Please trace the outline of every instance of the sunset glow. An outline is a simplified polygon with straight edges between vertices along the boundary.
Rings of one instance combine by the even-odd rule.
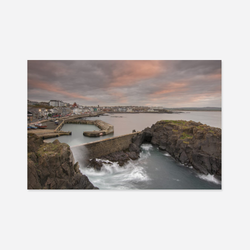
[[[47,101],[54,99],[62,100],[66,102],[72,103],[76,102],[83,105],[100,105],[104,106],[121,105],[127,106],[131,105],[144,106],[183,107],[202,107],[206,106],[215,107],[221,107],[221,61],[157,61],[153,60],[139,61],[114,61],[110,60],[104,61],[28,61],[28,100]]]

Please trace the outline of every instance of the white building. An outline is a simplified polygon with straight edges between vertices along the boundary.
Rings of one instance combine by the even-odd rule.
[[[59,107],[64,106],[64,103],[62,101],[58,100],[50,100],[49,104],[50,106]]]
[[[151,108],[152,109],[148,109],[147,112],[157,112],[155,109]]]
[[[82,113],[82,109],[78,108],[74,108],[73,111],[74,114],[81,114]]]

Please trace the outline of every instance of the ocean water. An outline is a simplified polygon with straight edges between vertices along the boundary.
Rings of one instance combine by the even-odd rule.
[[[210,175],[205,176],[197,174],[192,167],[187,167],[175,161],[167,152],[161,151],[149,144],[143,144],[141,154],[139,159],[135,161],[129,161],[125,166],[121,167],[116,163],[112,163],[107,161],[101,171],[87,168],[83,165],[84,151],[80,152],[77,147],[73,147],[72,150],[75,160],[79,162],[81,172],[87,175],[90,180],[93,184],[101,189],[109,189],[113,190],[118,189],[221,189],[221,183]],[[154,123],[160,120],[191,120],[212,126],[221,128],[221,112],[209,112],[194,111],[175,114],[111,114],[108,116],[104,116],[88,118],[93,120],[100,119],[114,126],[114,133],[112,134],[100,137],[87,137],[83,136],[83,131],[100,130],[93,125],[65,124],[62,129],[64,131],[72,131],[72,136],[63,136],[46,140],[46,142],[51,142],[57,139],[61,142],[64,142],[72,146],[78,145],[115,136],[127,134],[132,132],[132,130],[141,131],[147,127],[151,127]]]
[[[104,190],[116,190],[139,189],[221,189],[221,183],[212,176],[198,175],[192,167],[187,167],[177,162],[168,154],[158,149],[150,144],[143,144],[141,147],[142,151],[138,160],[130,161],[125,165],[121,167],[116,163],[106,161],[101,171],[99,171],[81,166],[81,172],[86,175],[94,185]]]
[[[87,118],[93,120],[100,119],[114,126],[114,136],[122,135],[125,134],[130,133],[134,130],[139,131],[151,126],[158,121],[163,120],[187,120],[187,121],[191,120],[205,124],[209,125],[209,126],[221,128],[221,112],[215,112],[209,111],[205,112],[197,111],[186,112],[173,114],[161,113],[163,114],[155,113],[157,114],[151,113],[143,113],[135,114],[127,113],[129,114],[123,113],[111,114],[108,116],[101,116],[98,118],[95,117]]]

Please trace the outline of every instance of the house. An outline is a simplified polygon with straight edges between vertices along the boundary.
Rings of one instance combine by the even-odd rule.
[[[55,107],[59,107],[64,106],[64,103],[62,101],[58,100],[50,100],[49,105]]]
[[[74,108],[73,111],[74,114],[81,114],[82,113],[82,109],[78,108]]]
[[[78,106],[75,101],[74,104],[71,106],[74,108],[78,107]]]

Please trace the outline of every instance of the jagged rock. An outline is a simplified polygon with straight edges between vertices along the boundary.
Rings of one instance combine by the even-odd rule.
[[[88,178],[80,173],[78,163],[73,164],[73,158],[72,153],[69,146],[64,143],[60,143],[57,139],[52,143],[45,143],[39,138],[33,134],[28,134],[28,189],[77,189],[75,188],[84,189],[93,189],[95,188]]]
[[[160,147],[159,145],[159,149],[163,151],[167,150],[166,149],[166,146],[161,145]]]
[[[99,171],[100,169],[101,171],[102,163],[101,161],[97,161],[94,157],[94,159],[89,160],[87,167],[89,168],[93,168]]]
[[[150,143],[159,147],[160,150],[166,151],[178,161],[183,164],[191,166],[199,172],[205,174],[212,174],[219,178],[221,177],[221,129],[208,126],[199,122],[178,120],[180,121],[174,121],[169,120],[165,121],[160,121],[139,133],[132,138],[132,142],[129,146],[128,150],[116,152],[101,158],[114,162],[118,162],[121,167],[129,160],[132,159],[134,160],[139,158],[141,149],[140,148],[143,143]]]
[[[221,177],[221,129],[208,126],[199,122],[189,121],[174,121],[168,120],[166,121],[159,121],[150,128],[146,128],[140,133],[134,136],[133,143],[138,147],[140,147],[142,143],[150,143],[159,147],[160,150],[165,150],[178,161],[184,164],[193,166],[198,171],[205,174],[211,174]]]
[[[39,137],[34,134],[30,133],[28,133],[28,153],[32,152],[36,152],[38,149],[43,143],[43,139]]]
[[[123,151],[118,151],[105,156],[98,160],[94,159],[89,160],[87,168],[93,168],[97,170],[101,170],[101,168],[103,165],[103,163],[107,164],[108,163],[110,164],[107,160],[111,162],[117,162],[121,167],[125,165],[130,159],[135,160],[139,158],[140,148],[134,144],[132,143],[130,146],[129,150]]]
[[[130,160],[130,158],[128,154],[123,151],[117,151],[119,152],[115,152],[108,155],[104,157],[101,158],[114,162],[118,162],[119,165],[122,166],[129,160]]]

